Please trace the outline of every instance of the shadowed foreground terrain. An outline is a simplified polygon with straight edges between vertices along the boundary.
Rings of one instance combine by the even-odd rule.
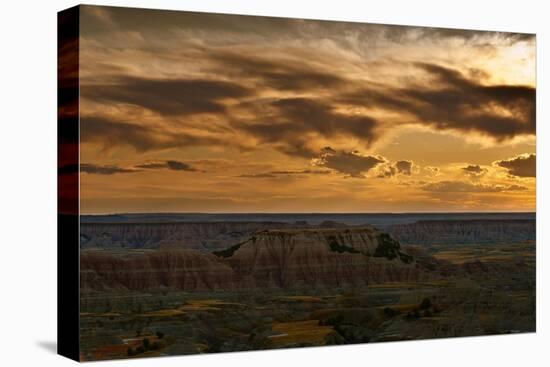
[[[140,220],[109,220],[103,217],[85,219],[81,225],[81,359],[86,360],[279,348],[525,332],[535,331],[535,223],[533,218],[466,218],[390,220],[372,225],[336,222],[327,216],[324,221],[310,220],[291,221],[278,217],[266,221],[218,220],[214,221]]]

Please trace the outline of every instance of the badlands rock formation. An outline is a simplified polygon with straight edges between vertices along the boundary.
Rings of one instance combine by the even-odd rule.
[[[164,288],[169,289],[194,290],[229,289],[235,286],[233,279],[233,270],[214,255],[196,250],[160,250],[123,256],[111,253],[104,253],[96,251],[86,251],[81,254],[81,289],[86,290],[131,290],[140,291],[150,289],[160,290]]]
[[[389,281],[413,281],[429,279],[431,275],[417,266],[413,257],[402,252],[398,242],[371,227],[349,228],[324,228],[264,230],[256,233],[246,240],[225,250],[212,253],[193,250],[158,250],[132,254],[103,253],[99,251],[83,251],[81,258],[81,287],[88,290],[122,289],[137,290],[170,288],[193,291],[198,290],[258,288],[327,288],[357,286]]]
[[[399,244],[370,227],[337,229],[269,230],[261,232],[239,246],[228,259],[237,276],[245,283],[261,287],[325,287],[358,286],[385,281],[402,281],[416,279],[422,276],[414,267],[412,258],[400,253]]]
[[[415,223],[394,225],[387,227],[387,232],[399,241],[404,245],[412,244],[417,245],[444,244],[465,244],[496,243],[500,242],[505,243],[535,240],[535,235],[536,231],[535,220],[510,219],[512,220],[457,220],[449,221],[441,220],[419,221]]]

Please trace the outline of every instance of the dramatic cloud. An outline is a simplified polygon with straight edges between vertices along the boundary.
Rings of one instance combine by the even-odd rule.
[[[478,177],[483,175],[487,173],[489,171],[485,168],[483,168],[478,165],[468,165],[468,166],[461,168],[465,173],[471,176]]]
[[[136,168],[147,169],[168,169],[178,171],[198,171],[188,164],[183,162],[172,160],[168,160],[166,161],[155,162],[151,162],[140,164],[135,166]]]
[[[81,133],[80,137],[82,142],[93,142],[102,145],[104,150],[115,146],[124,145],[130,146],[139,152],[143,152],[155,149],[158,150],[176,147],[181,147],[197,145],[211,145],[220,144],[219,140],[213,138],[201,136],[195,136],[182,132],[174,132],[164,129],[147,125],[142,125],[126,122],[111,120],[112,119],[96,116],[83,116],[81,119]]]
[[[536,177],[536,154],[529,154],[527,155],[521,155],[511,159],[507,160],[503,160],[495,162],[496,165],[507,169],[509,174],[514,176],[523,177]]]
[[[412,116],[413,120],[404,118],[404,122],[413,122],[430,125],[438,129],[450,129],[471,132],[476,132],[493,137],[497,140],[509,139],[519,135],[533,135],[535,131],[535,105],[536,93],[535,88],[527,86],[503,85],[485,85],[467,78],[459,71],[438,65],[426,63],[415,63],[416,67],[424,71],[431,79],[431,83],[427,86],[413,85],[401,88],[385,88],[374,85],[369,88],[356,92],[351,93],[341,98],[341,102],[375,108],[385,108],[389,110],[406,113]]]
[[[133,173],[139,171],[131,168],[124,168],[113,165],[99,165],[83,163],[80,166],[80,172],[83,173],[93,174],[106,175],[111,175],[119,173]]]
[[[264,121],[256,123],[239,123],[235,125],[264,142],[273,144],[281,151],[290,155],[296,155],[311,158],[317,155],[312,147],[308,146],[308,142],[312,134],[327,138],[332,138],[340,136],[355,137],[367,143],[375,139],[376,120],[367,116],[342,114],[334,111],[333,107],[321,101],[307,98],[289,98],[274,100],[270,105],[272,112]]]
[[[432,64],[419,63],[418,65],[434,77],[436,82],[440,83],[438,88],[434,90],[425,90],[411,89],[404,91],[406,95],[421,104],[409,109],[421,119],[429,120],[435,127],[443,129],[448,128],[477,131],[499,139],[509,138],[523,134],[535,134],[535,89],[531,87],[498,85],[486,86],[467,79],[461,73],[456,70]]]
[[[509,191],[523,191],[528,189],[526,187],[517,185],[502,185],[476,184],[460,181],[442,181],[425,184],[421,188],[422,190],[431,192],[446,193],[495,193]]]
[[[392,164],[388,163],[380,168],[381,168],[380,172],[377,177],[380,178],[388,178],[400,174],[409,176],[412,175],[413,161],[400,160]]]
[[[183,162],[172,160],[165,161],[160,161],[138,164],[132,167],[121,167],[114,165],[99,165],[87,163],[80,164],[80,172],[89,174],[110,175],[121,173],[130,173],[143,172],[144,170],[165,169],[180,171],[189,171],[194,172],[198,170]],[[68,167],[67,169],[63,169],[61,174],[65,174],[68,169],[73,167]]]
[[[189,165],[183,162],[176,161],[172,160],[168,160],[167,162],[166,160],[167,167],[172,170],[181,171],[197,171]]]
[[[320,156],[312,162],[316,165],[329,168],[342,173],[347,174],[353,177],[364,177],[365,172],[366,173],[377,165],[385,162],[384,158],[372,156],[365,156],[356,151],[347,152],[343,151],[337,151],[329,147],[325,147],[322,151]]]
[[[145,169],[160,169],[167,168],[167,166],[166,162],[149,162],[147,163],[139,164],[134,167]]]
[[[397,172],[405,175],[409,175],[409,177],[412,173],[413,162],[411,161],[407,161],[403,160],[401,161],[397,161],[394,165],[394,166],[397,170]]]
[[[221,101],[230,98],[239,98],[249,95],[248,90],[241,86],[233,83],[216,80],[186,79],[150,79],[131,77],[119,77],[115,84],[91,85],[82,85],[81,95],[93,100],[108,103],[120,103],[137,105],[167,116],[178,115],[190,115],[202,113],[222,113],[227,110]]]
[[[130,104],[154,111],[166,117],[181,117],[208,113],[217,115],[230,123],[231,130],[225,128],[224,132],[238,135],[244,133],[250,135],[261,143],[267,143],[285,154],[313,158],[320,147],[314,144],[319,139],[355,138],[368,146],[390,127],[405,123],[428,125],[437,129],[480,133],[501,141],[521,135],[532,135],[535,131],[535,89],[527,86],[501,85],[485,85],[467,77],[457,70],[429,63],[413,63],[414,67],[426,74],[431,82],[426,86],[413,83],[399,88],[366,82],[348,81],[324,71],[285,63],[281,60],[266,61],[255,57],[213,53],[212,57],[227,61],[226,68],[231,68],[243,78],[237,82],[200,79],[153,79],[117,76],[112,84],[82,85],[81,96],[103,104]],[[181,145],[175,142],[194,140],[197,144],[209,145],[214,138],[202,140],[177,130],[169,132],[175,137],[169,138],[167,130],[161,133],[166,139],[155,139],[155,133],[134,131],[125,139],[110,139],[111,144],[123,143],[132,139],[131,145],[142,151],[152,149],[163,144],[169,147]],[[343,109],[344,105],[389,112],[393,117],[384,121],[384,125],[364,110],[360,112]],[[334,96],[316,97],[299,96],[302,89],[311,90],[317,87],[329,93],[351,90]],[[264,88],[278,91],[287,90],[295,95],[284,98],[261,98]],[[260,89],[245,87],[247,75]],[[232,108],[227,104],[233,99]]]
[[[234,74],[239,77],[250,78],[265,87],[277,90],[286,90],[293,91],[318,89],[335,88],[343,86],[347,81],[343,78],[333,73],[313,69],[304,63],[300,64],[282,60],[275,61],[271,59],[263,58],[251,55],[244,56],[240,54],[230,53],[215,53],[210,57],[218,62],[226,71]]]

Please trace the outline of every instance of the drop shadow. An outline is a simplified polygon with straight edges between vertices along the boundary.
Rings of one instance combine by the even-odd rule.
[[[57,354],[57,342],[55,341],[37,341],[36,344],[40,347],[49,352],[55,354]]]

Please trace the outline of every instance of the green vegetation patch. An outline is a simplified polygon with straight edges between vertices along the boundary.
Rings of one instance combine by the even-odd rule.
[[[345,252],[354,254],[356,253],[360,253],[359,251],[354,248],[353,247],[337,243],[336,239],[333,238],[329,244],[330,248],[330,250],[334,252],[343,253]]]
[[[408,264],[413,261],[413,256],[408,254],[400,252],[400,246],[399,242],[395,240],[385,233],[381,233],[378,237],[378,241],[379,243],[373,255],[375,257],[383,257],[389,260],[392,260],[398,257],[403,263]]]
[[[379,243],[373,255],[375,257],[384,257],[388,259],[388,260],[392,260],[399,256],[400,245],[399,242],[393,239],[386,233],[381,233],[378,237],[378,241]]]
[[[232,246],[226,249],[212,252],[213,254],[219,257],[228,258],[232,256],[244,243],[245,242],[243,242]]]
[[[405,262],[403,263],[408,264],[412,262],[413,261],[413,257],[414,256],[399,252],[399,256],[402,262]]]

